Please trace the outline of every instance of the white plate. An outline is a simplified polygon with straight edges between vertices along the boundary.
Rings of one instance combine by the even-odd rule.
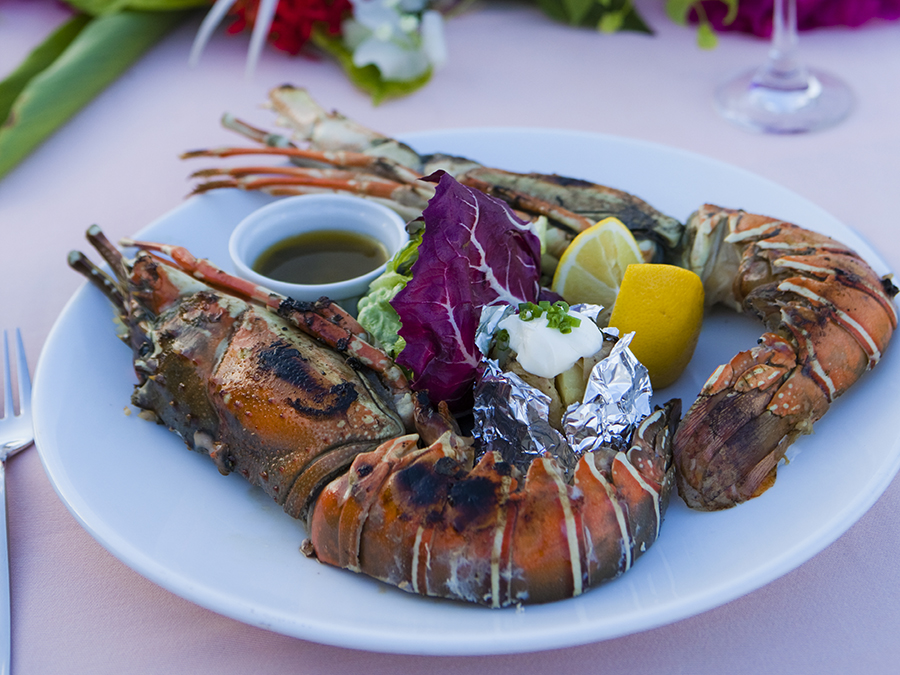
[[[129,351],[114,335],[111,307],[96,289],[84,286],[65,308],[46,343],[36,374],[34,406],[39,451],[55,489],[78,520],[108,550],[147,578],[197,604],[247,623],[304,639],[366,650],[427,654],[483,654],[541,650],[607,639],[679,620],[732,600],[797,567],[838,537],[873,504],[897,472],[900,453],[895,415],[890,411],[900,368],[895,349],[823,418],[813,435],[796,442],[793,461],[781,469],[776,485],[760,498],[732,510],[715,513],[690,512],[677,496],[671,503],[658,543],[623,577],[577,598],[545,605],[499,611],[410,595],[372,580],[304,558],[298,548],[306,533],[268,498],[237,476],[221,477],[209,459],[186,450],[178,436],[126,413],[134,380]],[[455,152],[507,170],[554,172],[590,179],[632,192],[681,220],[704,201],[774,215],[834,236],[860,251],[881,274],[887,267],[857,235],[816,206],[781,187],[737,168],[670,148],[606,136],[541,130],[485,129],[419,134],[408,139],[418,150]],[[228,267],[227,236],[243,216],[269,200],[264,196],[228,191],[193,198],[145,229],[140,236],[183,245]],[[713,367],[753,344],[763,328],[747,317],[717,312],[706,323],[695,359],[679,383],[658,395],[661,400],[680,395],[688,406]]]

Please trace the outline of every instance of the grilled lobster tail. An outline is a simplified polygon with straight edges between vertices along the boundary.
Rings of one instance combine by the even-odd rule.
[[[756,346],[716,369],[685,416],[673,442],[679,491],[690,507],[706,510],[728,508],[758,495],[774,483],[777,465],[788,447],[799,435],[811,433],[813,424],[826,412],[830,404],[879,361],[898,323],[893,297],[898,291],[888,278],[880,278],[855,252],[833,239],[773,218],[705,205],[688,220],[684,265],[702,276],[710,303],[720,301],[760,317],[769,329]]]
[[[588,453],[577,465],[573,484],[568,485],[556,460],[541,457],[532,463],[521,486],[515,476],[516,470],[493,453],[486,454],[473,470],[471,448],[453,445],[448,434],[427,448],[418,448],[415,437],[398,438],[356,458],[348,473],[329,484],[317,502],[311,520],[311,539],[319,560],[369,575],[415,593],[470,601],[498,607],[576,596],[591,587],[621,575],[656,540],[675,477],[670,461],[672,433],[680,414],[680,402],[674,400],[645,418],[634,433],[630,452]]]

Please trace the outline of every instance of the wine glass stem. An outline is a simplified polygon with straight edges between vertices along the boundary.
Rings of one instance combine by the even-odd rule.
[[[774,0],[773,31],[767,60],[760,68],[742,73],[719,86],[716,91],[716,106],[726,118],[753,130],[776,133],[797,133],[827,128],[844,119],[851,109],[853,98],[849,88],[839,80],[828,74],[806,68],[799,55],[797,5],[795,0]]]
[[[756,78],[758,84],[779,89],[804,89],[808,84],[809,74],[798,58],[798,38],[796,0],[774,0],[773,32],[768,61]]]
[[[780,70],[790,70],[796,60],[798,42],[796,12],[796,0],[774,0],[773,31],[773,36],[770,54],[770,58],[774,65],[778,66]]]

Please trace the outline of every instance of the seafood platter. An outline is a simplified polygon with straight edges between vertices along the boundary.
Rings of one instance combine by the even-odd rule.
[[[886,407],[900,366],[888,343],[897,323],[894,286],[884,263],[858,235],[806,200],[757,176],[700,156],[628,139],[550,130],[483,129],[420,133],[396,142],[318,106],[304,91],[286,86],[272,91],[272,106],[291,129],[268,132],[226,115],[222,122],[245,138],[240,148],[189,152],[186,159],[221,164],[196,172],[197,194],[128,240],[111,243],[96,225],[87,230],[90,251],[71,253],[68,263],[90,281],[71,299],[48,340],[34,383],[38,446],[54,487],[83,527],[126,564],[174,593],[233,618],[300,638],[368,650],[432,654],[486,654],[554,648],[602,640],[669,623],[728,602],[797,567],[838,537],[873,504],[900,467],[900,444]],[[633,234],[645,262],[684,266],[701,276],[709,305],[694,357],[676,383],[653,393],[628,355],[626,336],[602,334],[609,347],[591,371],[588,392],[613,357],[617,374],[629,363],[627,419],[611,421],[606,394],[584,394],[555,419],[543,407],[516,418],[520,407],[545,404],[535,385],[505,371],[496,332],[486,331],[492,308],[516,323],[529,311],[570,322],[583,315],[544,292],[541,269],[558,262],[574,236],[608,215],[621,219]],[[399,315],[401,328],[387,329],[380,310],[355,317],[331,301],[296,301],[235,275],[228,259],[228,237],[243,218],[283,196],[338,189],[386,202],[408,222],[415,252],[410,266],[397,255],[387,269],[405,278],[386,300],[370,296]]]

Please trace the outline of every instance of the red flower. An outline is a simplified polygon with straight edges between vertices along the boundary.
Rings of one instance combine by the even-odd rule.
[[[797,0],[797,21],[799,30],[807,30],[819,27],[832,26],[846,26],[857,27],[870,20],[877,18],[891,20],[900,18],[900,0]],[[740,31],[767,38],[771,36],[772,28],[773,0],[739,0],[736,19],[730,24],[723,23],[727,13],[727,5],[719,0],[704,0],[702,4],[710,22],[717,31]],[[692,10],[692,18],[696,21],[696,15]]]
[[[297,54],[309,40],[315,26],[319,26],[332,36],[340,34],[342,21],[352,15],[352,6],[349,0],[279,0],[268,37],[269,41],[277,48],[292,54]],[[226,31],[232,34],[238,33],[254,25],[258,7],[258,0],[238,0],[228,13],[235,18]]]

